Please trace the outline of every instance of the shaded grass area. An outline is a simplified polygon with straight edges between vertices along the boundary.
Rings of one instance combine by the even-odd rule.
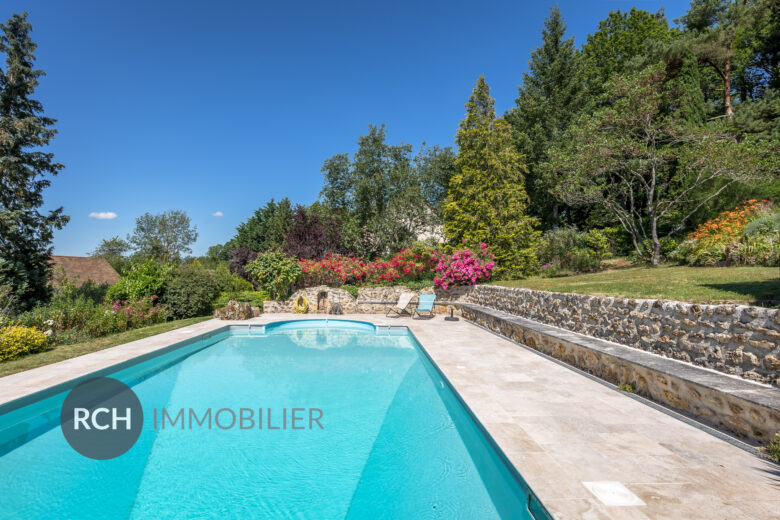
[[[676,265],[653,267],[644,266],[605,270],[601,272],[554,278],[533,277],[525,280],[499,281],[493,284],[558,292],[570,292],[583,294],[696,302],[715,302],[730,301],[747,303],[780,300],[780,269],[773,267],[689,267]]]
[[[0,362],[0,377],[54,363],[75,357],[155,335],[204,321],[210,319],[210,316],[178,320],[162,323],[107,336],[80,343],[55,346],[45,351],[32,354],[19,358]]]

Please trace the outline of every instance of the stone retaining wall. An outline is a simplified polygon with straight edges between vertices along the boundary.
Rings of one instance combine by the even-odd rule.
[[[287,301],[265,301],[263,308],[264,313],[294,312],[294,303],[299,296],[304,296],[309,304],[308,313],[329,313],[335,303],[340,303],[343,313],[385,313],[398,299],[402,292],[413,292],[417,294],[429,294],[434,292],[432,287],[423,289],[419,291],[413,291],[404,286],[394,286],[359,288],[357,300],[350,293],[343,289],[330,287],[322,285],[298,290]]]
[[[603,297],[483,285],[479,285],[458,294],[441,293],[443,298],[473,303],[565,329],[596,337],[753,380],[780,386],[780,314],[779,310],[743,305],[699,305],[672,301]]]
[[[638,394],[675,408],[721,428],[756,441],[767,442],[780,430],[780,394],[776,389],[703,370],[694,366],[654,356],[648,353],[583,335],[566,331],[499,311],[472,304],[466,304],[459,307],[463,317],[499,334],[587,372],[616,385],[629,382]]]

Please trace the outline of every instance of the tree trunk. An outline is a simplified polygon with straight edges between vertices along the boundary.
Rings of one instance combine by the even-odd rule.
[[[660,264],[661,248],[660,243],[657,238],[653,238],[653,252],[651,260],[651,265],[656,266]]]

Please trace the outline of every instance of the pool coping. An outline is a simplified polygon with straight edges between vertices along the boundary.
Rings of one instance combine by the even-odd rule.
[[[770,518],[780,503],[780,487],[764,483],[780,475],[777,467],[675,418],[666,419],[661,411],[589,378],[579,371],[466,320],[457,323],[445,322],[439,317],[429,320],[394,319],[378,315],[354,314],[338,318],[374,323],[377,327],[392,324],[408,329],[438,372],[447,380],[468,413],[472,416],[554,518],[579,518],[587,514],[600,518],[649,518],[644,513],[662,506],[679,516],[708,518],[729,512],[755,518]],[[662,426],[684,442],[685,451],[672,453],[666,449],[669,445],[658,440],[663,433],[640,433],[643,442],[651,439],[663,454],[655,463],[637,446],[632,455],[610,460],[608,465],[582,469],[604,478],[585,478],[574,474],[579,468],[565,466],[567,457],[596,457],[622,446],[585,443],[590,433],[587,423],[575,444],[544,444],[553,441],[538,437],[545,410],[532,417],[511,408],[524,404],[512,396],[526,397],[525,388],[536,392],[535,386],[552,377],[557,385],[573,385],[591,392],[593,384],[603,389],[597,401],[611,410],[640,406],[639,415],[649,416],[655,413],[653,432]],[[120,363],[134,363],[179,347],[189,342],[235,328],[295,319],[323,319],[321,315],[274,314],[243,321],[212,320],[0,378],[0,409],[58,385],[65,385],[100,370],[113,369]],[[669,458],[692,469],[666,475],[662,484],[643,483],[649,475],[634,483],[630,472],[615,479],[610,466],[633,464],[637,454],[657,472]],[[646,505],[621,507],[605,505],[590,487],[609,484],[621,479]],[[564,396],[569,387],[552,387],[544,390],[552,399],[551,405],[565,408],[576,415],[577,403],[556,405],[558,393]],[[706,498],[706,503],[689,512],[682,489],[689,494],[693,490],[695,499]],[[541,367],[541,372],[530,372],[530,377],[538,382],[524,382],[525,372],[533,366]],[[517,381],[500,379],[508,374],[519,376]],[[625,421],[638,421],[630,412]],[[553,437],[566,433],[551,430]],[[723,491],[714,490],[723,481]],[[691,474],[701,475],[691,482]]]

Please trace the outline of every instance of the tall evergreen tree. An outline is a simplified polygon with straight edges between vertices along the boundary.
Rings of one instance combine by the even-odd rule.
[[[230,249],[244,248],[256,252],[263,252],[281,249],[284,243],[284,238],[291,225],[293,217],[293,207],[291,201],[286,197],[278,202],[272,199],[263,206],[257,209],[251,217],[237,227],[236,234],[226,246]]]
[[[546,150],[568,127],[573,118],[584,106],[585,100],[581,59],[575,48],[574,38],[564,39],[566,28],[560,10],[557,6],[551,9],[542,32],[542,45],[531,52],[528,72],[523,75],[523,84],[519,88],[519,95],[516,101],[516,107],[507,113],[506,118],[513,128],[519,152],[525,155],[529,170],[526,180],[530,201],[530,214],[540,218],[545,225],[551,227],[558,224],[563,210],[562,204],[549,194],[550,184],[538,169],[538,165],[546,159]]]
[[[44,116],[42,104],[31,97],[44,71],[34,68],[36,45],[29,36],[33,26],[27,21],[27,13],[13,15],[5,24],[0,24],[0,52],[6,56],[5,68],[0,71],[0,165],[0,285],[10,285],[18,307],[24,309],[49,297],[51,243],[54,230],[62,228],[68,221],[61,207],[45,214],[40,211],[43,202],[43,190],[51,184],[50,177],[56,175],[64,166],[54,161],[53,154],[40,151],[55,136],[54,119]]]
[[[677,87],[679,91],[678,97],[679,103],[679,108],[682,118],[689,123],[697,125],[705,122],[707,116],[704,96],[702,91],[700,73],[697,60],[693,53],[689,51],[683,55],[680,71],[676,81]]]
[[[466,105],[466,118],[461,122],[456,138],[458,153],[456,164],[459,171],[450,179],[448,196],[444,207],[445,233],[451,244],[456,247],[462,244],[475,247],[482,243],[488,244],[496,255],[499,276],[508,277],[526,276],[536,270],[537,262],[534,249],[539,233],[533,229],[539,221],[527,215],[528,197],[525,190],[524,175],[526,168],[513,143],[511,126],[504,120],[495,116],[494,102],[484,77],[480,77]]]

